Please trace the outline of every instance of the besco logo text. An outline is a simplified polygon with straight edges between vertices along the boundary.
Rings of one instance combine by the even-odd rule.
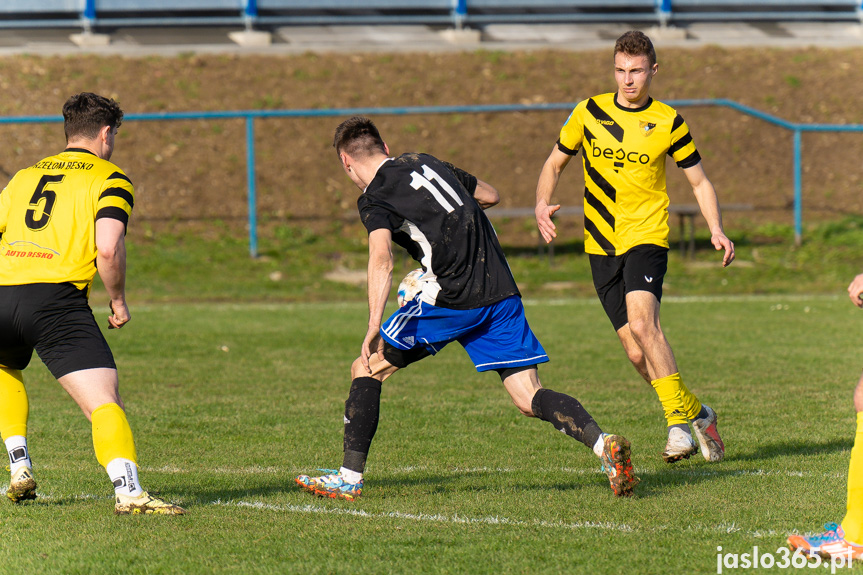
[[[633,163],[638,163],[644,165],[648,164],[650,161],[650,157],[646,154],[640,154],[637,152],[627,152],[621,148],[614,150],[610,148],[604,148],[594,147],[592,150],[592,156],[595,158],[602,157],[619,161],[627,161]]]

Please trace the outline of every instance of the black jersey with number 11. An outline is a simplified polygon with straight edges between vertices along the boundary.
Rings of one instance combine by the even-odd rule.
[[[519,293],[493,227],[474,198],[477,178],[429,155],[411,153],[386,160],[379,168],[376,175],[358,200],[360,216],[369,233],[377,229],[392,230],[393,241],[405,248],[424,268],[422,300],[433,305],[453,309],[471,309],[492,304]]]

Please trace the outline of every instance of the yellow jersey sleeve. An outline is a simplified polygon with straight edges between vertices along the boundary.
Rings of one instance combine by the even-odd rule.
[[[586,101],[578,104],[573,110],[561,129],[557,145],[559,150],[568,155],[576,155],[581,147],[584,135],[584,127],[582,114],[585,107]]]
[[[110,218],[120,220],[126,228],[134,205],[134,190],[131,180],[118,169],[109,175],[104,184],[104,188],[99,194],[95,219]]]
[[[668,151],[668,155],[670,155],[679,167],[683,169],[697,165],[701,160],[700,156],[696,148],[688,126],[681,116],[677,114],[673,121],[671,133],[671,144]]]
[[[96,271],[96,220],[105,217],[117,219],[127,225],[134,203],[134,188],[128,177],[115,165],[85,150],[71,149],[17,172],[0,196],[0,219],[3,229],[0,239],[0,285],[19,285],[35,283],[71,283],[83,290],[88,290]]]

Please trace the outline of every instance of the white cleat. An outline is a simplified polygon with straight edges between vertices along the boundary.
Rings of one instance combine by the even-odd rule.
[[[676,427],[669,428],[668,440],[662,455],[663,460],[667,463],[673,463],[682,459],[687,459],[698,451],[698,447],[693,439],[691,434]]]
[[[134,514],[184,515],[187,512],[182,508],[176,505],[170,504],[159,498],[151,496],[146,491],[136,497],[121,495],[116,495],[116,500],[114,513],[118,515]]]

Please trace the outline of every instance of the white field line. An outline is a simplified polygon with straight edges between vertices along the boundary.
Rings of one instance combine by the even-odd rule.
[[[449,515],[441,514],[406,513],[397,511],[385,512],[370,512],[359,509],[340,507],[324,507],[310,504],[304,505],[282,505],[251,501],[237,500],[226,501],[216,500],[209,504],[215,506],[247,508],[269,511],[297,514],[349,516],[364,519],[404,520],[422,523],[483,525],[553,529],[572,531],[577,530],[594,530],[615,531],[629,533],[649,532],[720,533],[742,533],[756,538],[786,536],[774,530],[747,530],[733,522],[729,523],[725,522],[714,525],[656,525],[646,528],[638,528],[622,523],[583,521],[566,522],[562,521],[532,520],[521,520],[498,516],[474,517],[456,514]]]
[[[218,499],[202,506],[244,508],[283,513],[310,515],[325,515],[344,516],[374,520],[400,520],[427,523],[462,525],[483,525],[525,528],[536,528],[571,531],[582,530],[598,530],[631,533],[673,532],[694,533],[717,533],[722,534],[741,533],[757,538],[788,536],[773,530],[746,530],[735,523],[724,522],[714,525],[695,524],[686,526],[678,525],[657,525],[639,528],[622,523],[587,521],[576,521],[572,522],[539,520],[540,519],[522,520],[499,516],[474,517],[462,514],[439,514],[409,513],[397,511],[381,512],[371,512],[350,507],[326,507],[310,504],[303,505],[281,504],[273,504],[256,501],[235,500],[225,501]],[[82,501],[113,501],[113,495],[81,493],[69,496],[58,496],[40,491],[37,501],[67,500]],[[200,506],[193,506],[188,508],[191,513]]]
[[[209,504],[217,506],[238,507],[250,508],[271,511],[304,514],[314,514],[348,516],[370,519],[396,519],[423,522],[453,524],[474,524],[499,525],[521,527],[540,527],[572,530],[581,529],[598,529],[629,532],[634,530],[627,525],[608,522],[594,522],[588,521],[568,522],[559,522],[540,520],[521,520],[498,516],[476,517],[456,514],[450,515],[439,514],[407,513],[397,511],[385,512],[370,512],[358,509],[340,507],[336,508],[331,508],[312,505],[281,505],[247,501],[225,501],[217,500]]]
[[[415,522],[460,525],[482,525],[561,530],[569,531],[582,530],[598,530],[631,533],[675,532],[728,534],[740,533],[756,538],[787,536],[774,530],[750,530],[734,523],[679,525],[654,525],[647,527],[636,527],[623,523],[588,521],[551,521],[536,519],[523,520],[500,516],[484,516],[476,517],[462,514],[410,513],[397,511],[371,512],[352,507],[327,507],[310,504],[302,505],[265,503],[260,501],[232,500],[225,501],[218,499],[202,506],[249,508],[258,510],[293,514],[346,516],[372,520],[402,520]],[[58,495],[40,490],[38,501],[66,500],[83,501],[113,501],[113,495],[82,493],[71,495]],[[814,476],[818,474],[790,471],[783,472],[758,470],[748,471],[741,470],[733,475],[771,476],[782,475],[798,477]],[[473,469],[454,470],[454,474],[498,472],[510,473],[515,470],[500,468],[471,468]],[[234,468],[234,472],[258,474],[261,468]],[[719,475],[719,472],[703,472],[679,470],[688,475]],[[152,470],[173,473],[184,473],[176,468]],[[589,473],[584,470],[561,469],[557,470],[582,474]],[[821,474],[827,477],[844,477],[844,474]],[[191,506],[191,511],[200,506]]]

